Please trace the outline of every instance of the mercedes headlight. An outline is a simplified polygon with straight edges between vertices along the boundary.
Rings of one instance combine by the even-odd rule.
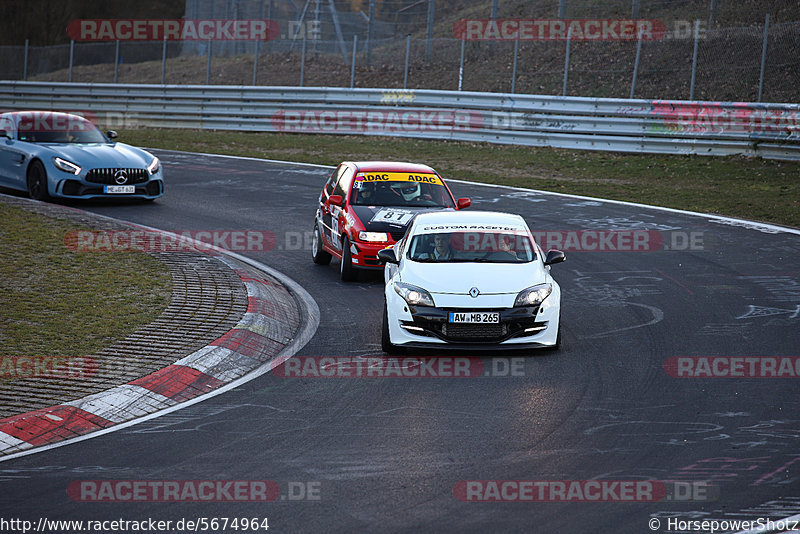
[[[429,292],[424,289],[413,285],[400,282],[394,282],[393,286],[395,291],[410,305],[417,306],[428,306],[433,307],[435,304]]]
[[[59,169],[66,172],[76,175],[80,174],[81,170],[81,167],[67,160],[63,159],[59,157],[54,157],[53,160],[54,165]]]
[[[549,296],[552,291],[552,284],[546,283],[530,287],[525,289],[518,294],[515,300],[514,306],[538,306]]]
[[[160,167],[160,162],[159,160],[156,156],[153,160],[147,167],[148,172],[152,175],[156,174],[159,171]]]

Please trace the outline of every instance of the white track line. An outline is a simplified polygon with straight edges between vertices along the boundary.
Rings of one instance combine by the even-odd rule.
[[[487,187],[529,192],[575,199],[596,201],[626,206],[655,210],[716,220],[734,224],[746,228],[777,233],[783,232],[800,235],[800,229],[755,221],[724,216],[632,202],[593,197],[512,186],[476,182],[467,180],[453,179],[446,178],[446,181]],[[147,150],[159,150],[163,152],[169,152],[203,156],[258,161],[288,165],[309,166],[318,168],[333,169],[335,166],[293,162],[280,160],[242,156],[221,155],[215,154],[191,152],[153,148]]]

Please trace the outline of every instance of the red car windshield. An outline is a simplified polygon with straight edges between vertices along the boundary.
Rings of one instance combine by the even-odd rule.
[[[384,206],[435,207],[442,207],[451,208],[455,207],[452,198],[441,179],[435,175],[412,175],[405,173],[386,173],[378,174],[372,173],[366,174],[360,173],[353,183],[350,196],[350,204],[357,205]]]

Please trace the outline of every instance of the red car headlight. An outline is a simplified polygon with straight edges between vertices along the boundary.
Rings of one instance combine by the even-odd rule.
[[[385,243],[389,242],[389,237],[387,233],[383,232],[375,232],[359,231],[358,237],[360,241],[368,242]]]

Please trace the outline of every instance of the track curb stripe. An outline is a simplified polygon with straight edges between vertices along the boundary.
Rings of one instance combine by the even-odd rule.
[[[105,428],[114,424],[114,423],[100,416],[70,405],[58,405],[0,420],[0,432],[22,441],[26,446],[36,446],[43,445],[82,435],[98,429]],[[21,449],[24,445],[18,444],[16,448]]]
[[[219,387],[222,381],[195,368],[174,364],[132,382],[130,384],[137,385],[176,401],[181,402],[196,397]]]
[[[105,418],[116,424],[177,404],[166,397],[135,384],[127,383],[96,394],[64,404],[75,406],[83,410]]]
[[[50,445],[122,424],[175,407],[179,404],[212,392],[259,369],[282,353],[286,347],[294,344],[296,334],[301,325],[299,306],[290,290],[247,263],[245,258],[233,258],[227,251],[206,249],[211,254],[227,265],[239,276],[247,291],[248,309],[236,326],[206,346],[153,373],[107,390],[80,399],[6,418],[0,420],[0,456],[7,456],[44,445]]]
[[[244,355],[226,348],[209,346],[202,349],[176,362],[175,364],[193,368],[223,382],[229,382],[245,375],[251,369],[263,363],[259,360]]]

